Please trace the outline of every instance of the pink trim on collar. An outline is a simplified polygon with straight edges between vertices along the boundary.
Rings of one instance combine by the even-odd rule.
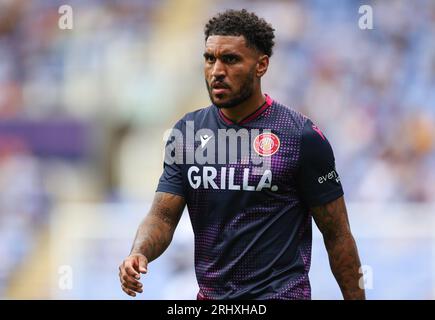
[[[268,108],[273,104],[273,100],[269,95],[265,94],[266,101],[264,105],[252,114],[238,123],[233,122],[231,119],[227,118],[223,112],[219,108],[219,114],[225,123],[229,125],[232,124],[239,124],[237,125],[245,124],[255,119],[259,116]]]

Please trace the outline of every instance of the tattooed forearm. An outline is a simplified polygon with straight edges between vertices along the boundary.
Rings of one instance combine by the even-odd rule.
[[[363,288],[360,288],[360,276],[359,269],[361,265],[355,241],[351,233],[345,203],[342,197],[326,205],[312,208],[313,217],[316,223],[323,235],[326,248],[328,252],[331,269],[341,289],[344,299],[365,299],[365,292]]]
[[[174,232],[182,213],[185,203],[182,197],[171,194],[157,192],[153,204],[149,213],[141,223],[139,227],[132,247],[131,254],[139,253],[145,255],[148,261],[150,262],[158,257],[164,252],[171,242]]]

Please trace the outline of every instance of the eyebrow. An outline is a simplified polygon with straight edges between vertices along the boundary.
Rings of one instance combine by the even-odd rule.
[[[234,52],[227,52],[220,55],[223,57],[228,57],[226,58],[231,57],[239,58],[243,57],[239,54]],[[206,52],[203,54],[204,58],[215,57],[215,55],[211,53],[207,52]]]

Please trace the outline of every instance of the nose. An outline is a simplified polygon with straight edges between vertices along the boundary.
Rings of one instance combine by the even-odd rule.
[[[215,62],[213,65],[211,72],[211,76],[216,80],[222,80],[225,76],[225,67],[223,63],[218,59],[217,58]]]

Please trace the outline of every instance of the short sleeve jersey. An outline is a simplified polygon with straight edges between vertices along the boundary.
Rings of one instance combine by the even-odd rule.
[[[329,203],[344,194],[335,165],[335,160],[331,146],[324,134],[310,119],[296,111],[273,100],[266,94],[266,102],[253,113],[238,123],[233,123],[214,105],[186,114],[174,127],[166,145],[164,169],[156,191],[176,194],[185,198],[194,233],[195,243],[195,270],[199,286],[198,299],[311,299],[311,292],[308,274],[310,269],[312,236],[312,219],[309,208]]]

